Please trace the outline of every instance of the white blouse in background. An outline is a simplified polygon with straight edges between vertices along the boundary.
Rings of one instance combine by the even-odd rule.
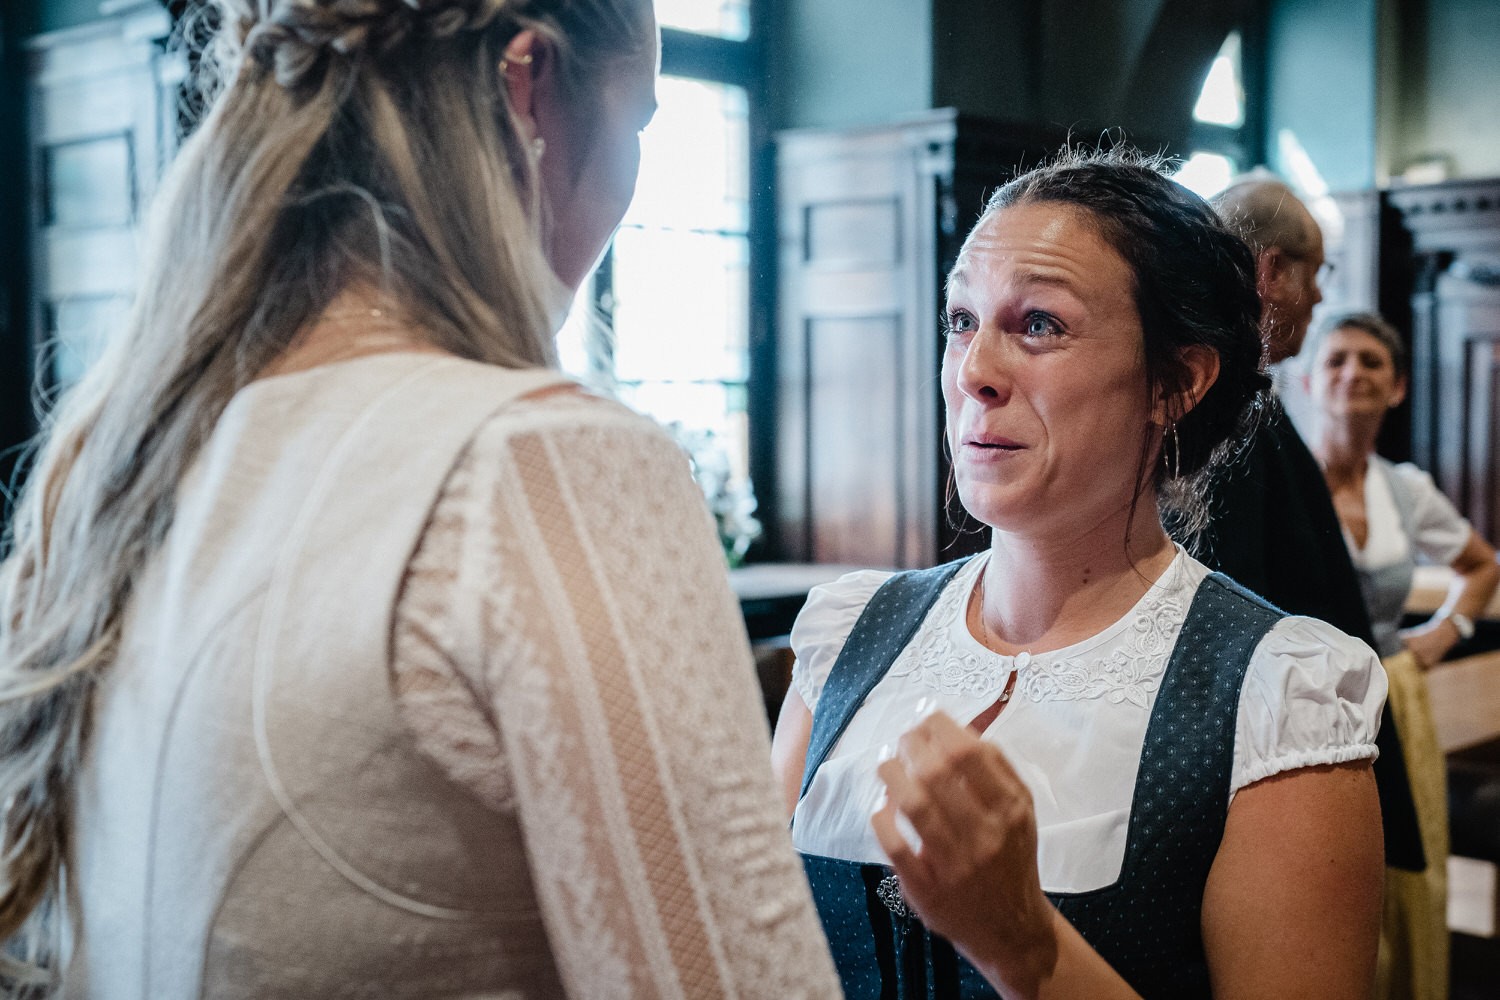
[[[1162,676],[1198,586],[1210,571],[1179,548],[1176,559],[1129,613],[1101,633],[1068,647],[1034,655],[1001,656],[981,644],[969,631],[964,610],[987,557],[976,558],[953,576],[920,632],[870,694],[826,759],[796,811],[793,841],[803,853],[870,862],[886,861],[868,820],[883,798],[875,767],[922,715],[939,708],[964,723],[994,703],[1016,672],[1013,697],[982,737],[1001,747],[1032,793],[1038,825],[1039,867],[1044,890],[1077,893],[1112,885],[1121,872],[1141,749]],[[1324,622],[1290,616],[1275,624],[1251,656],[1238,709],[1230,794],[1267,776],[1302,767],[1372,758],[1387,682],[1373,650]],[[792,632],[795,689],[814,712],[830,671],[862,609],[889,573],[857,572],[813,591]]]
[[[1368,529],[1365,547],[1360,549],[1346,529],[1343,536],[1357,570],[1374,571],[1404,562],[1410,558],[1435,565],[1450,565],[1464,549],[1472,532],[1471,526],[1436,486],[1430,475],[1411,463],[1392,465],[1371,461],[1365,477],[1364,492]],[[1385,474],[1386,470],[1399,477],[1413,503],[1412,522],[1415,537],[1408,538],[1389,483]]]

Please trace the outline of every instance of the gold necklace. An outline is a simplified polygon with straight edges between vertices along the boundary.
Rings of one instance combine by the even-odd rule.
[[[411,333],[399,319],[377,306],[350,309],[337,309],[321,314],[307,327],[296,345],[266,368],[258,377],[278,375],[367,356],[408,351],[423,353],[443,353],[440,348]]]
[[[998,655],[1011,657],[1017,669],[1023,668],[1029,664],[1032,655],[1025,649],[1013,654],[1002,653],[998,648],[1002,643],[991,631],[985,615],[985,585],[989,569],[987,564],[981,572],[975,594],[978,604],[976,613],[981,631],[981,643],[992,652]]]

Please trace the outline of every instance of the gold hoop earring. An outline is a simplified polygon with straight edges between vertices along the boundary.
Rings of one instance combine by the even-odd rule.
[[[1171,479],[1180,478],[1180,442],[1176,423],[1172,423],[1164,434],[1162,453],[1163,463]],[[1171,437],[1172,458],[1169,466],[1167,462],[1166,437]]]

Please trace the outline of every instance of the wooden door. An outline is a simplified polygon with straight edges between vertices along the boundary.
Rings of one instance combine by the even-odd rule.
[[[1412,455],[1417,463],[1432,472],[1439,486],[1473,522],[1480,534],[1493,539],[1500,533],[1500,322],[1500,180],[1454,182],[1396,190],[1389,195],[1403,229],[1392,240],[1409,243],[1410,309],[1413,355]]]

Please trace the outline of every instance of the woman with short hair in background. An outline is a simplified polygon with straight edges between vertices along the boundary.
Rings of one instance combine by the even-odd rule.
[[[1310,445],[1322,467],[1370,613],[1378,649],[1390,680],[1389,706],[1401,731],[1427,866],[1422,872],[1387,869],[1378,996],[1392,1000],[1446,1000],[1449,990],[1449,938],[1446,919],[1448,835],[1445,759],[1438,743],[1423,674],[1436,666],[1457,643],[1474,635],[1474,621],[1486,607],[1500,581],[1495,549],[1475,532],[1424,471],[1410,463],[1394,464],[1375,453],[1376,442],[1386,414],[1405,399],[1408,383],[1407,351],[1398,332],[1377,314],[1358,312],[1335,317],[1323,327],[1308,380],[1318,419]],[[1449,566],[1456,573],[1445,602],[1427,622],[1404,630],[1400,627],[1417,562]]]

